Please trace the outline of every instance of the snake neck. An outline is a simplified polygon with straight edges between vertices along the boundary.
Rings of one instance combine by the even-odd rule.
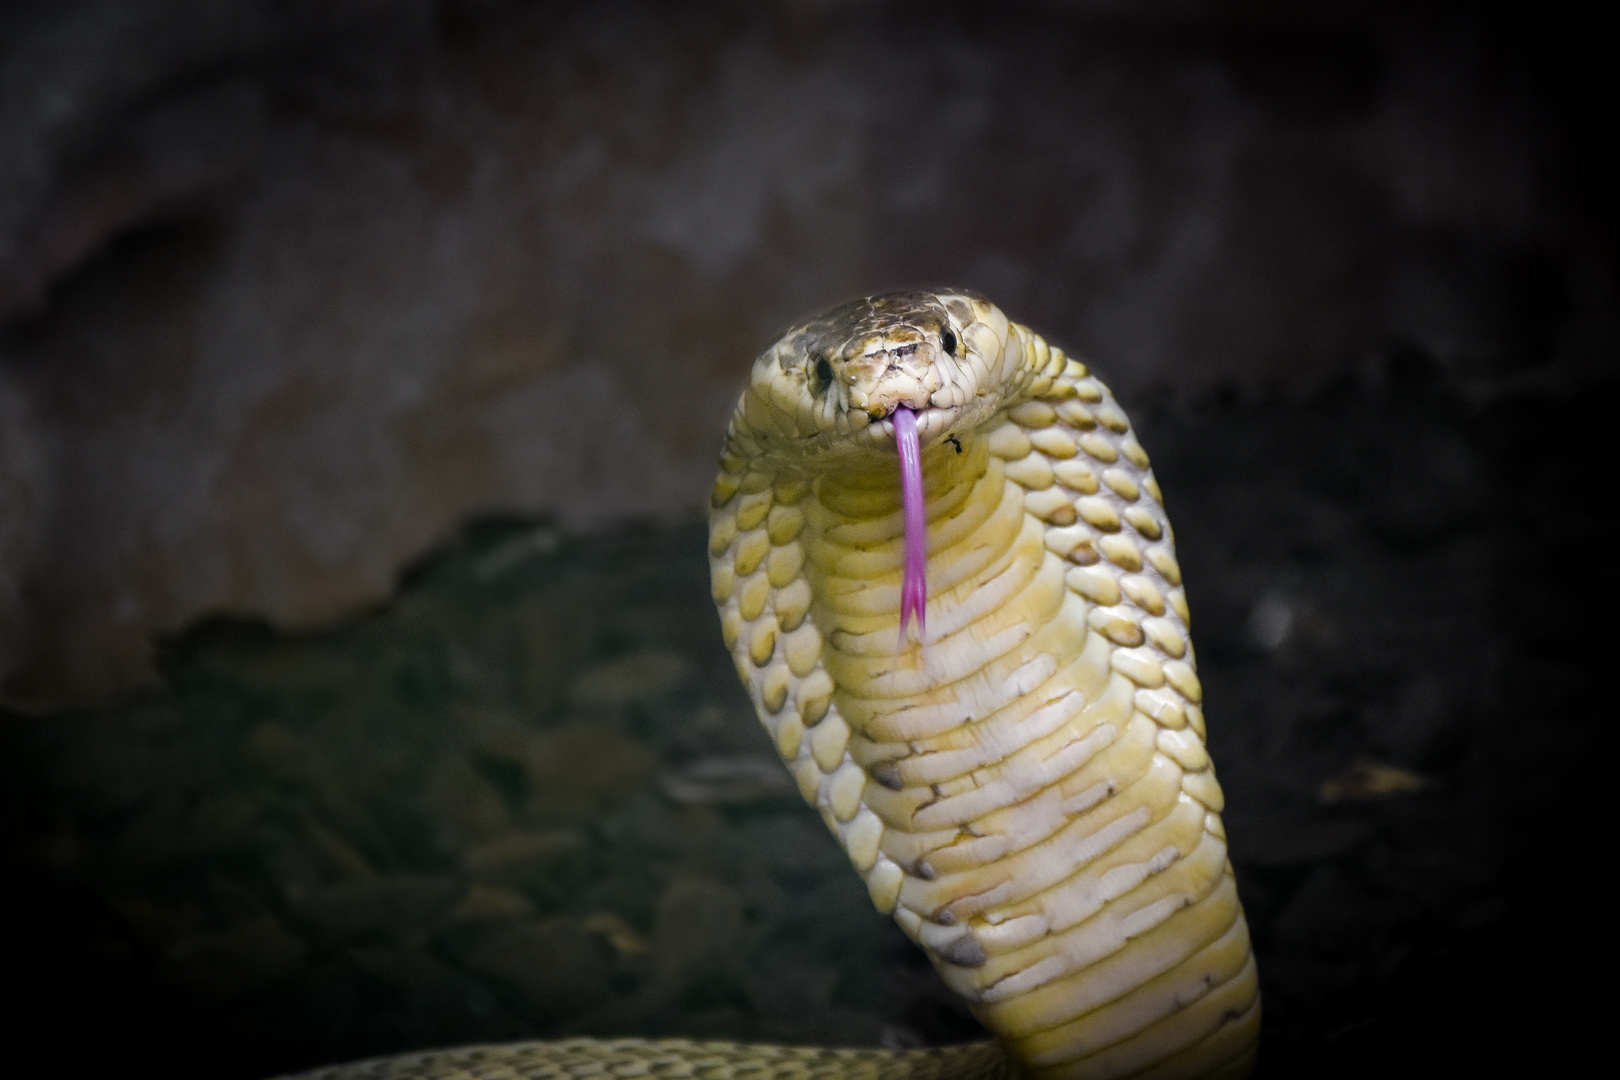
[[[1021,494],[1007,483],[1003,463],[989,453],[988,440],[977,432],[924,449],[923,460],[929,609],[927,638],[914,633],[896,649],[896,631],[901,622],[905,528],[900,498],[890,469],[848,467],[831,471],[813,486],[813,499],[807,502],[805,575],[816,598],[813,619],[840,653],[868,656],[890,662],[881,685],[870,689],[879,697],[925,693],[955,680],[981,653],[979,611],[965,601],[1007,568],[1022,535],[1025,558],[1039,550],[1038,538],[1026,534]],[[841,680],[841,692],[846,696],[858,687]]]
[[[840,514],[871,519],[895,513],[901,509],[897,462],[891,446],[873,454],[832,462],[814,476],[813,489],[818,498],[838,507]],[[988,464],[987,445],[981,431],[971,430],[961,434],[951,433],[949,439],[938,437],[922,446],[921,454],[924,491],[928,502],[928,517],[932,522],[943,513],[936,500],[964,482],[974,481],[983,476]]]

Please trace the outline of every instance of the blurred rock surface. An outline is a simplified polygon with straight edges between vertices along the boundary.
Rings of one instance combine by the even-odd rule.
[[[716,0],[700,4],[382,0],[280,5],[257,0],[64,0],[5,5],[0,24],[0,702],[33,709],[111,700],[152,678],[153,640],[210,613],[260,616],[289,629],[325,624],[386,597],[398,573],[474,511],[546,512],[567,531],[696,515],[728,410],[751,357],[793,318],[861,292],[946,281],[975,288],[1099,366],[1129,402],[1166,385],[1192,395],[1227,382],[1309,381],[1393,344],[1415,346],[1459,373],[1499,375],[1528,353],[1562,371],[1614,344],[1611,237],[1581,187],[1598,141],[1565,112],[1603,77],[1597,42],[1557,4],[1530,14],[1458,4],[1311,7],[1222,2],[951,4]],[[1455,509],[1443,495],[1421,516],[1395,508],[1411,531],[1438,529]],[[1466,468],[1435,447],[1437,469]]]

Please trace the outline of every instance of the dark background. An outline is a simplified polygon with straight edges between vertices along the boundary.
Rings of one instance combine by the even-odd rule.
[[[749,358],[794,317],[861,292],[939,282],[972,287],[1095,365],[1133,411],[1178,528],[1238,877],[1261,959],[1267,1075],[1564,1067],[1591,1038],[1601,1000],[1578,982],[1603,939],[1599,836],[1616,526],[1601,449],[1615,392],[1614,121],[1602,34],[1567,5],[1010,4],[120,3],[75,0],[0,9],[0,679],[11,972],[30,1002],[10,1015],[12,1046],[49,1049],[68,1071],[160,1064],[177,1074],[245,1077],[415,1046],[575,1032],[701,1035],[899,1045],[973,1037],[971,1024],[883,920],[776,772],[712,629],[697,520],[723,422]]]

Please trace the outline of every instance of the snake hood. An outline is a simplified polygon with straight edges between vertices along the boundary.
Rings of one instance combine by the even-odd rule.
[[[1028,1076],[1049,1080],[1242,1075],[1252,1062],[1260,1015],[1255,967],[1226,850],[1222,795],[1204,744],[1204,720],[1175,545],[1148,458],[1108,389],[1083,365],[971,292],[903,292],[855,300],[794,327],[761,354],[733,415],[710,504],[711,585],[725,643],[761,720],[804,795],[842,844],[879,910],[892,915]]]

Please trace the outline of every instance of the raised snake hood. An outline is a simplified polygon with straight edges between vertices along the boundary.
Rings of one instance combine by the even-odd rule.
[[[892,915],[1028,1074],[1044,1077],[1241,1075],[1252,1066],[1260,1016],[1255,968],[1226,850],[1220,791],[1207,752],[1184,593],[1158,485],[1122,411],[1088,370],[971,292],[906,292],[853,301],[791,330],[760,356],[732,419],[711,504],[712,586],[726,644],[761,719],[804,794],[841,842],[879,909]],[[916,478],[903,481],[900,462],[915,427]],[[914,608],[928,635],[902,631]]]

